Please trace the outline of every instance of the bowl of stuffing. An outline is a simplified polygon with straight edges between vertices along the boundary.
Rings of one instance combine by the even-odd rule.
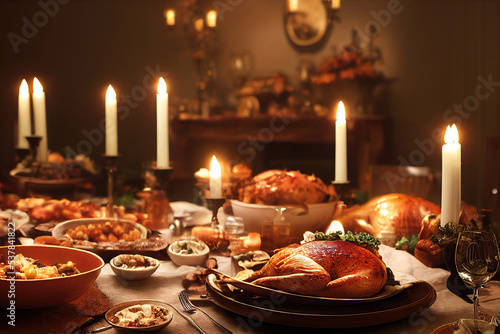
[[[5,292],[0,295],[0,307],[9,307],[14,300],[16,309],[44,308],[54,306],[75,300],[87,290],[98,277],[104,265],[102,258],[91,252],[79,249],[48,245],[17,245],[13,248],[9,246],[0,247],[0,290]]]
[[[133,255],[129,254],[122,254],[115,257],[109,262],[112,269],[114,273],[118,276],[127,280],[141,280],[146,278],[150,276],[159,268],[160,264],[158,260],[151,257],[137,254]]]

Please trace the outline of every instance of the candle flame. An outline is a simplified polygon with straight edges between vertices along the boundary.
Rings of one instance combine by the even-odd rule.
[[[213,178],[220,178],[221,176],[221,168],[220,164],[214,155],[212,158],[210,166],[210,177]]]
[[[34,77],[33,84],[33,91],[35,95],[39,95],[39,94],[43,93],[43,87],[40,82],[36,77]]]
[[[448,125],[446,130],[445,133],[444,138],[445,144],[455,144],[459,143],[459,137],[458,130],[455,124],[454,123],[451,127]]]
[[[326,234],[333,232],[342,232],[339,234],[343,235],[344,234],[344,230],[343,226],[340,221],[334,220],[330,225],[326,231]]]
[[[207,14],[206,16],[207,26],[211,28],[212,28],[216,27],[216,23],[217,13],[215,10],[210,10]]]
[[[166,22],[166,24],[169,26],[174,26],[175,24],[175,11],[172,9],[170,9],[165,12]]]
[[[343,103],[344,102],[340,101],[337,108],[336,115],[336,120],[340,122],[345,122],[346,120],[345,112],[345,108]]]
[[[158,94],[166,94],[167,92],[167,86],[165,80],[164,81],[163,77],[160,77],[158,84],[158,89],[157,87]]]
[[[112,86],[110,84],[109,86],[106,93],[106,101],[109,101],[116,100],[116,93]]]
[[[26,80],[24,78],[20,86],[20,96],[29,96],[29,88]]]

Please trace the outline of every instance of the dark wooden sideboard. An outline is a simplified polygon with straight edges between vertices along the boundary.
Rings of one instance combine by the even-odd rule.
[[[328,183],[334,179],[335,135],[334,119],[325,117],[288,115],[276,116],[263,115],[249,118],[232,117],[214,117],[207,119],[187,119],[177,118],[171,122],[171,133],[172,163],[174,167],[174,178],[192,178],[194,172],[203,167],[209,168],[210,158],[215,154],[224,167],[235,163],[245,162],[250,166],[255,174],[268,169],[275,168],[292,170],[297,169],[309,174],[313,173]],[[370,166],[376,164],[384,143],[383,127],[384,117],[379,115],[360,115],[348,118],[348,166],[349,178],[354,186],[360,189],[368,189]]]

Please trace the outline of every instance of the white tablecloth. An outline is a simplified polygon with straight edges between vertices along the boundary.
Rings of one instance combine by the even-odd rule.
[[[399,321],[379,326],[365,328],[344,330],[322,329],[314,329],[314,333],[396,333],[400,334],[419,333],[429,333],[443,324],[454,322],[461,318],[471,318],[473,314],[473,305],[467,303],[449,291],[446,287],[446,282],[449,272],[443,269],[428,268],[407,252],[401,251],[382,245],[380,251],[384,261],[402,283],[417,280],[424,280],[430,283],[437,292],[437,300],[430,308]],[[147,279],[140,281],[126,281],[115,276],[107,263],[96,282],[99,289],[106,294],[112,304],[134,299],[160,299],[177,306],[181,309],[176,295],[182,289],[181,278],[195,268],[186,266],[177,267],[171,261],[163,261],[157,272]],[[313,329],[295,328],[263,323],[255,325],[246,318],[234,314],[207,301],[198,305],[235,333],[311,333]],[[492,281],[491,287],[482,290],[480,302],[483,307],[500,315],[500,284]],[[179,316],[174,317],[174,322],[160,332],[164,333],[197,333],[196,329]],[[220,271],[230,274],[234,274],[230,258],[224,257],[217,257]],[[90,329],[99,327],[99,324],[93,324]],[[246,322],[245,326],[241,325],[241,321]],[[100,322],[101,326],[106,323]]]

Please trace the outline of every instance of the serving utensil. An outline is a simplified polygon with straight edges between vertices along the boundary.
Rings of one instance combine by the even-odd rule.
[[[201,309],[192,304],[192,303],[189,299],[189,297],[186,290],[182,290],[179,294],[178,296],[181,304],[183,308],[186,313],[194,313],[198,310],[205,314],[211,321],[222,329],[223,329],[225,333],[232,334],[232,332],[218,322],[207,313]]]

